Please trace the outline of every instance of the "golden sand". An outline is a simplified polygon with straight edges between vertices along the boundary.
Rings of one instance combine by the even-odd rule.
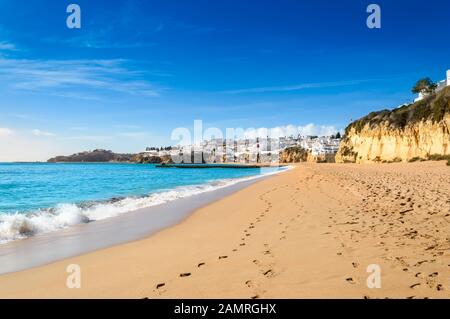
[[[450,298],[450,168],[442,162],[421,163],[370,165],[338,164],[301,164],[291,170],[258,182],[249,187],[198,210],[183,222],[146,239],[116,246],[25,271],[0,276],[0,297],[18,297],[107,298],[111,297],[140,298],[378,298],[386,297],[410,298]],[[78,264],[81,268],[81,289],[68,289],[66,267],[70,264]],[[381,272],[381,288],[367,288],[368,265],[379,265]]]

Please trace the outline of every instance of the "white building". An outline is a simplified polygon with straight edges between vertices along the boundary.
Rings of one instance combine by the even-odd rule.
[[[445,87],[450,86],[450,70],[447,70],[446,75],[446,79],[438,82],[437,85],[435,92],[438,92],[444,89]],[[419,93],[417,98],[413,101],[416,102],[421,100],[429,94],[425,93],[421,93],[423,92]]]
[[[158,156],[159,154],[160,153],[156,150],[145,150],[144,153],[145,155],[150,156]]]

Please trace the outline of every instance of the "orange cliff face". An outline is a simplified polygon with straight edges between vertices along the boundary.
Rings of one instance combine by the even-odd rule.
[[[384,111],[373,113],[349,125],[346,131],[346,136],[341,142],[336,158],[336,162],[354,162],[358,163],[410,161],[414,159],[427,159],[433,155],[450,155],[450,87],[443,91],[420,102],[391,111]]]

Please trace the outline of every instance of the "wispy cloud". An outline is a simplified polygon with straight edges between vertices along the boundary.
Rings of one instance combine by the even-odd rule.
[[[122,40],[117,41],[117,32],[121,32],[111,24],[106,27],[93,29],[89,31],[85,31],[80,35],[77,36],[60,38],[56,37],[49,37],[44,39],[45,42],[51,43],[67,45],[71,47],[93,49],[129,49],[151,47],[157,44],[149,41],[143,41],[139,40],[139,32],[130,32],[131,36],[126,37]],[[157,27],[162,30],[162,25]]]
[[[5,79],[10,86],[16,89],[27,90],[46,90],[53,95],[57,94],[68,97],[81,98],[72,90],[81,89],[102,90],[111,91],[133,95],[152,96],[158,96],[160,90],[145,80],[142,80],[142,72],[127,65],[127,60],[116,59],[104,60],[46,60],[14,59],[0,58],[0,79]],[[81,97],[86,99],[87,94]],[[60,89],[56,93],[55,89]]]
[[[0,41],[0,51],[16,51],[18,50],[16,46],[12,43],[4,41]]]
[[[230,94],[235,94],[258,93],[281,92],[295,91],[314,88],[325,88],[347,86],[355,85],[369,81],[367,80],[354,80],[352,81],[344,81],[328,82],[306,83],[294,85],[282,86],[258,87],[232,90],[224,91],[221,93]]]
[[[0,127],[0,137],[4,137],[12,135],[14,132],[14,131],[8,128],[4,128]]]
[[[66,98],[82,100],[91,101],[103,101],[105,100],[100,97],[92,94],[88,94],[80,92],[49,92],[48,94],[52,96]]]
[[[157,44],[153,42],[133,41],[126,42],[112,41],[105,38],[100,34],[96,33],[91,33],[81,36],[64,39],[50,38],[45,39],[47,42],[64,44],[70,46],[79,48],[98,49],[130,49],[151,47]]]
[[[33,131],[32,129],[32,134],[36,136],[39,136],[50,137],[57,136],[53,133],[52,133],[44,131],[38,129],[34,129]]]

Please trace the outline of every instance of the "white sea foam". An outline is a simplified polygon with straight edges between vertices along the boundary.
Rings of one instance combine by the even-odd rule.
[[[278,173],[283,170],[265,172],[264,174],[244,178],[230,179],[226,179],[205,184],[179,187],[170,190],[166,190],[143,197],[128,197],[112,202],[101,202],[86,206],[67,203],[61,204],[49,210],[40,210],[26,214],[22,213],[10,214],[0,214],[0,243],[3,243],[36,235],[42,233],[50,232],[79,224],[100,220],[108,218],[139,209],[166,203],[170,201],[220,189],[243,181],[247,181]]]

